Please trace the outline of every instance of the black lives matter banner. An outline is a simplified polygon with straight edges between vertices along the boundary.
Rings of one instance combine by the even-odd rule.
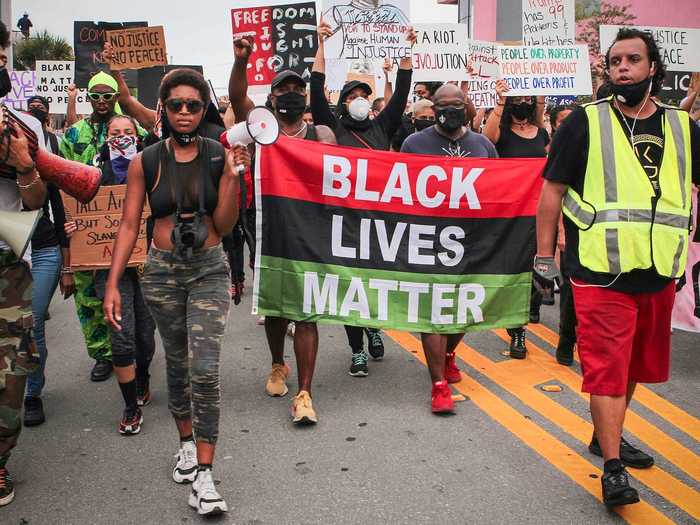
[[[315,1],[282,5],[236,9],[231,9],[233,40],[246,36],[252,36],[254,41],[254,50],[249,60],[247,74],[249,85],[269,85],[277,71],[291,69],[306,78],[310,77],[310,72],[317,49],[316,25],[317,21]]]
[[[497,159],[453,158],[403,154],[333,146],[281,137],[275,145],[259,147],[256,166],[257,244],[253,312],[296,320],[321,321],[424,332],[446,333],[521,326],[527,322],[535,232],[535,213],[545,159]]]
[[[109,22],[75,21],[74,25],[75,83],[79,88],[86,88],[90,78],[99,71],[106,71],[108,67],[102,55],[106,35],[106,31],[118,30],[139,27],[147,27],[147,22],[131,22],[117,23]],[[135,72],[124,71],[125,78],[129,86],[136,86],[137,80]]]

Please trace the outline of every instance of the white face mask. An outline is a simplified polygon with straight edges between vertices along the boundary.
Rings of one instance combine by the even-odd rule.
[[[365,120],[368,116],[371,108],[370,102],[366,99],[362,97],[356,97],[348,106],[348,111],[351,117],[356,120],[361,121]]]

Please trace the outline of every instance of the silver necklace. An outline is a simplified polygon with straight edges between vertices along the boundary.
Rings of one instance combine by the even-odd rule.
[[[283,130],[282,131],[285,136],[294,138],[299,136],[302,132],[306,130],[307,126],[306,122],[303,122],[298,131],[292,134],[289,134]]]

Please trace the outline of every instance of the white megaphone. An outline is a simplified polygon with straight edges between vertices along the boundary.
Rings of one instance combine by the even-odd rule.
[[[235,125],[221,134],[220,141],[224,147],[229,148],[238,144],[246,146],[254,142],[263,145],[271,145],[276,141],[279,135],[279,126],[277,120],[272,112],[267,108],[263,106],[256,106],[249,112],[246,120]]]
[[[34,231],[43,212],[40,208],[39,210],[24,212],[0,211],[0,239],[9,245],[18,258],[22,258],[32,238]]]

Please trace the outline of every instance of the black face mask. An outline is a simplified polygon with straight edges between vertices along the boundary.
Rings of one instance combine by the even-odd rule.
[[[12,88],[11,82],[8,70],[4,67],[0,72],[0,97],[4,97],[11,92]]]
[[[276,97],[276,111],[280,119],[288,123],[292,123],[299,119],[303,114],[306,107],[306,97],[298,92],[291,91]]]
[[[435,110],[436,122],[441,128],[448,132],[452,132],[458,130],[464,125],[466,118],[466,107],[447,106],[446,107]]]
[[[639,82],[632,84],[619,85],[613,84],[609,84],[612,92],[617,100],[625,105],[633,107],[641,103],[650,91],[651,82],[651,78],[647,78]]]
[[[512,116],[519,120],[524,120],[529,118],[532,114],[532,110],[533,104],[525,102],[521,102],[512,106]]]
[[[30,108],[28,112],[43,124],[45,124],[48,116],[48,112],[42,109],[38,108]]]
[[[430,127],[436,124],[434,120],[425,119],[421,119],[417,118],[414,122],[415,129],[418,131],[421,131]]]

